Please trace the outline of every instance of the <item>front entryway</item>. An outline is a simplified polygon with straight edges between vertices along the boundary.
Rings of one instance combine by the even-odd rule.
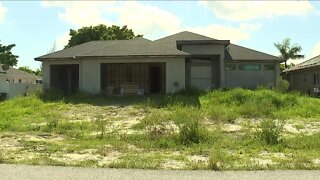
[[[165,63],[102,63],[101,66],[101,89],[103,94],[110,95],[118,95],[116,94],[125,95],[150,94],[159,93],[165,93]]]
[[[79,65],[75,64],[70,64],[66,65],[51,65],[50,68],[50,89],[54,89],[62,91],[64,93],[68,94],[77,92],[79,89]]]

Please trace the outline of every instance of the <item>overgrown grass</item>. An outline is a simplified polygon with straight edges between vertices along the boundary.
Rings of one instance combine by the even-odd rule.
[[[287,93],[264,89],[254,90],[238,89],[229,90],[217,90],[210,92],[186,91],[171,95],[164,96],[124,97],[113,97],[91,96],[81,93],[66,97],[55,93],[39,96],[19,97],[8,101],[0,102],[0,133],[4,132],[59,135],[64,137],[64,141],[47,143],[39,142],[31,142],[24,140],[20,141],[25,151],[34,151],[45,154],[38,157],[40,164],[66,165],[49,158],[51,153],[78,152],[84,149],[96,149],[98,154],[105,156],[111,151],[118,151],[124,155],[108,167],[123,168],[138,168],[159,169],[169,158],[161,153],[181,151],[184,156],[196,155],[208,157],[208,164],[202,163],[190,162],[187,158],[180,160],[190,165],[189,169],[211,169],[218,170],[269,169],[275,168],[302,169],[307,166],[311,169],[317,169],[319,166],[313,166],[311,160],[319,157],[320,141],[320,134],[284,136],[283,129],[273,122],[281,122],[286,120],[303,118],[316,119],[320,117],[320,100],[308,97],[295,92]],[[111,125],[117,118],[105,118],[106,114],[111,113],[105,107],[111,105],[123,107],[130,105],[135,109],[139,109],[144,118],[130,129],[145,132],[136,134],[108,131]],[[293,156],[286,159],[271,159],[279,164],[269,167],[262,167],[252,163],[251,158],[259,157],[262,151],[273,153],[284,152]],[[102,107],[98,112],[86,112],[93,114],[90,121],[74,121],[65,114],[72,108],[76,109],[82,107]],[[224,132],[221,127],[224,124],[236,123],[237,119],[246,119],[248,124],[243,126],[243,130],[235,133]],[[0,155],[0,162],[12,162],[7,159]],[[86,165],[91,166],[98,163],[94,161],[88,161]],[[25,163],[37,164],[36,160],[26,160]],[[138,156],[139,153],[147,154],[152,151],[151,155]],[[263,122],[255,127],[254,122]],[[41,150],[37,149],[38,146],[45,147]],[[129,117],[131,112],[125,112]],[[283,165],[288,162],[293,165]],[[136,149],[128,148],[133,145]]]

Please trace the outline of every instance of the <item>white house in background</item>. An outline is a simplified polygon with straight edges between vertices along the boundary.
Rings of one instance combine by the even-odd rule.
[[[41,86],[42,78],[33,74],[32,74],[10,67],[6,70],[4,70],[2,64],[0,64],[0,100],[14,98],[12,97],[21,96],[37,91],[41,91]]]
[[[24,71],[11,67],[10,66],[8,70],[4,70],[2,64],[0,64],[0,82],[20,83],[26,83],[35,84],[41,82],[42,78],[42,77],[34,75],[35,74],[28,73]]]

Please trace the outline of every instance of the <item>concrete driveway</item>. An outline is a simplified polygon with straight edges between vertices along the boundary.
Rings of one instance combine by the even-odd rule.
[[[107,180],[129,180],[133,179],[146,180],[192,180],[196,179],[202,180],[213,179],[222,180],[226,179],[231,180],[249,180],[254,179],[260,180],[264,179],[277,180],[275,179],[284,180],[320,180],[320,171],[226,171],[222,172],[197,170],[197,171],[164,170],[142,170],[120,169],[85,168],[77,167],[67,167],[45,166],[15,165],[0,164],[0,180],[49,180],[53,179],[58,180],[91,180],[89,179],[98,180],[102,179]]]

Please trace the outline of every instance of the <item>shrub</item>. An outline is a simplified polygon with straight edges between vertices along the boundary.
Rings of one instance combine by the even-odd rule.
[[[210,154],[209,161],[208,163],[209,169],[217,171],[224,169],[226,165],[226,163],[228,159],[228,158],[225,152],[222,151],[218,149],[213,150]]]
[[[180,143],[184,145],[190,145],[194,143],[197,144],[203,142],[205,142],[208,138],[208,133],[206,129],[201,127],[200,126],[199,121],[193,121],[182,124],[181,123],[180,128],[179,135],[178,135]]]
[[[283,130],[283,126],[280,124],[275,122],[275,121],[268,119],[262,121],[260,126],[261,130],[258,135],[261,140],[270,145],[272,145],[279,144],[282,140],[281,134]]]
[[[287,80],[281,79],[277,82],[277,85],[276,90],[280,92],[287,92],[289,89],[290,84]]]

